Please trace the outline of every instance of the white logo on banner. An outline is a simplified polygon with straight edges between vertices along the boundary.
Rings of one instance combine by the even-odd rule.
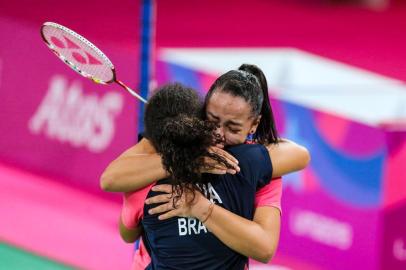
[[[317,242],[340,249],[345,250],[351,247],[353,240],[353,231],[350,224],[310,211],[304,210],[295,210],[291,212],[289,225],[292,233],[299,236],[305,236]]]
[[[398,238],[398,239],[395,240],[393,244],[393,255],[397,260],[402,261],[406,261],[406,248],[405,244],[403,240]]]
[[[94,94],[84,94],[80,83],[76,81],[68,85],[68,80],[62,76],[55,76],[51,78],[48,90],[37,110],[30,120],[28,126],[30,131],[34,134],[44,133],[48,138],[55,139],[61,142],[67,142],[76,147],[85,147],[92,152],[100,152],[107,148],[113,138],[115,131],[114,119],[123,109],[124,101],[121,95],[117,93],[106,93],[102,98]]]

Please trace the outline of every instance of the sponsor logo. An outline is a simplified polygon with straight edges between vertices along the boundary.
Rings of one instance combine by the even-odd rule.
[[[85,50],[71,39],[63,35],[61,37],[51,36],[47,38],[49,38],[49,42],[61,50],[68,50],[71,54],[69,58],[70,60],[74,59],[77,63],[91,65],[102,65],[102,62]]]
[[[350,224],[307,210],[299,210],[297,209],[291,212],[289,225],[291,232],[296,235],[309,238],[316,242],[342,250],[346,250],[351,247],[353,240],[353,230]]]
[[[44,134],[47,138],[64,143],[68,143],[74,147],[85,147],[90,151],[96,153],[104,151],[110,144],[115,134],[115,118],[122,112],[124,101],[121,95],[117,93],[107,93],[100,97],[95,94],[85,94],[80,83],[76,81],[69,84],[67,79],[62,76],[55,76],[51,78],[48,90],[41,103],[34,114],[29,120],[28,127],[32,134]]]

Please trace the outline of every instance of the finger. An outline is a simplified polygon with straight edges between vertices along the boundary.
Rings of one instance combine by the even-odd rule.
[[[208,168],[226,169],[227,169],[227,167],[224,163],[220,163],[220,162],[210,157],[205,157],[204,162],[204,166]],[[232,166],[233,167],[238,167],[238,165],[233,163],[230,161],[226,159],[226,162]]]
[[[240,170],[239,166],[238,165],[238,160],[230,154],[227,152],[221,149],[217,149],[213,152],[223,157],[229,165],[233,167],[235,170],[239,172]]]
[[[175,209],[173,210],[172,210],[158,216],[158,219],[161,220],[165,220],[170,218],[175,217],[179,215],[177,210]]]
[[[219,174],[226,174],[227,172],[227,167],[223,166],[225,165],[217,164],[204,164],[202,168],[202,172],[206,173]]]
[[[172,195],[170,194],[160,194],[162,195],[157,195],[149,198],[145,200],[146,205],[147,204],[164,203],[171,201],[172,197]]]
[[[152,188],[153,191],[159,192],[172,193],[172,186],[168,184],[162,184],[160,185],[156,185],[153,187]]]
[[[213,152],[219,155],[220,155],[226,159],[231,163],[238,164],[238,160],[236,158],[226,151],[222,149],[215,147],[213,147]]]
[[[207,163],[204,165],[206,169],[210,170],[211,169],[223,170],[227,170],[227,168],[224,164],[218,163],[219,162],[213,160],[211,163]]]
[[[224,144],[223,143],[219,143],[214,146],[217,147],[221,149],[225,148],[224,147]]]
[[[213,169],[207,169],[206,172],[211,174],[215,174],[222,175],[227,173],[230,174],[236,174],[237,172],[236,170],[232,169],[227,169],[219,168],[221,169],[215,168],[211,168]]]
[[[211,169],[212,170],[208,170],[207,173],[214,174],[223,175],[227,173],[227,170]]]
[[[163,204],[153,208],[151,208],[148,212],[150,215],[162,213],[166,212],[170,210],[173,210],[173,206],[171,202],[165,204]]]

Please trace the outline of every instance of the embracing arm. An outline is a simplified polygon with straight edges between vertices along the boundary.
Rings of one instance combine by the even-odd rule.
[[[239,253],[258,261],[265,263],[269,262],[272,258],[276,250],[279,241],[280,223],[280,211],[274,207],[260,207],[256,209],[255,215],[253,221],[243,218],[219,206],[214,206],[212,214],[204,224],[206,227],[224,243],[232,249]]]
[[[123,203],[120,215],[119,224],[119,228],[120,234],[123,240],[128,243],[134,242],[140,235],[142,231],[142,225],[141,223],[143,215],[144,205],[144,201],[150,189],[150,186],[148,186],[136,192],[127,193],[123,194]]]
[[[223,243],[235,251],[243,255],[264,263],[269,261],[272,257],[276,249],[279,240],[280,220],[280,210],[274,207],[262,206],[256,209],[253,222],[241,217],[215,204],[209,217],[208,216],[210,201],[200,193],[196,192],[193,202],[186,203],[185,194],[181,199],[177,201],[177,208],[173,210],[173,205],[170,194],[171,190],[171,185],[159,185],[152,188],[155,191],[160,191],[168,193],[146,199],[146,204],[159,203],[164,203],[150,210],[150,214],[163,213],[158,219],[167,219],[176,216],[195,217],[202,221],[205,221],[204,225]]]
[[[121,238],[127,243],[132,243],[136,241],[140,236],[142,232],[142,226],[140,225],[134,228],[128,228],[124,225],[121,217],[120,216],[119,225],[119,229]]]
[[[105,191],[116,192],[128,192],[137,190],[146,186],[156,181],[167,177],[167,173],[162,166],[161,157],[156,152],[153,146],[148,140],[144,138],[138,143],[124,152],[116,159],[109,164],[102,174],[100,181],[101,188]]]
[[[151,214],[160,213],[165,213],[160,215],[160,219],[165,219],[176,216],[195,217],[205,221],[205,226],[214,234],[226,245],[237,252],[246,256],[262,262],[267,262],[271,259],[275,252],[279,241],[280,225],[280,212],[278,208],[270,206],[263,206],[257,207],[255,213],[253,222],[241,217],[219,206],[214,206],[210,217],[206,220],[210,203],[204,196],[197,192],[194,200],[190,201],[183,198],[177,202],[177,209],[173,209],[173,204],[170,199],[171,187],[166,185],[153,186],[153,190],[169,193],[149,198],[145,203],[164,203],[151,210]],[[309,152],[305,148],[287,140],[283,140],[278,145],[267,146],[269,153],[272,157],[273,173],[274,177],[302,169],[309,163],[310,159]]]
[[[138,143],[124,152],[116,159],[109,164],[102,174],[100,181],[100,186],[104,191],[115,192],[129,192],[138,190],[154,182],[162,179],[168,177],[168,172],[163,168],[161,156],[156,151],[149,140],[144,138]],[[218,154],[224,157],[230,165],[232,165],[235,169],[230,169],[221,164],[217,164],[214,160],[210,160],[210,158],[205,159],[205,166],[201,167],[201,172],[207,172],[219,174],[234,173],[239,170],[238,161],[231,155],[222,149],[215,147],[211,147],[210,151]]]
[[[279,177],[286,174],[303,169],[307,166],[310,161],[310,153],[306,148],[286,139],[282,139],[278,144],[271,144],[267,146],[268,151],[271,157],[272,164],[273,168],[273,172],[272,177]]]

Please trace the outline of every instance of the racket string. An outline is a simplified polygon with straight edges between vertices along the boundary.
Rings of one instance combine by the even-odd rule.
[[[44,26],[43,33],[44,37],[53,51],[57,53],[57,55],[75,70],[84,76],[92,79],[97,82],[106,83],[112,81],[114,78],[113,66],[109,59],[99,50],[95,46],[79,35],[68,29],[62,29],[46,25],[48,26]]]
[[[62,60],[78,73],[96,82],[105,84],[113,82],[113,81],[117,83],[142,102],[147,103],[147,101],[134,91],[120,81],[116,80],[115,75],[114,66],[104,53],[82,36],[63,26],[52,22],[45,22],[42,27],[41,32],[44,40],[50,49]]]

